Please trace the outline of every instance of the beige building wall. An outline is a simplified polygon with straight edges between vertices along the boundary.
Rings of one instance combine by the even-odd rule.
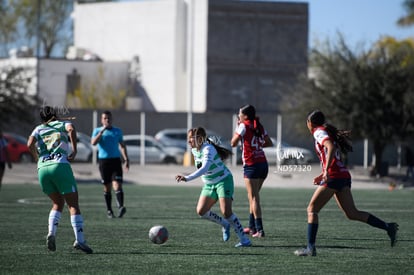
[[[163,112],[180,111],[186,111],[189,105],[188,96],[190,91],[194,93],[193,110],[197,112],[204,112],[206,107],[205,100],[196,100],[206,98],[206,61],[207,27],[207,0],[156,0],[148,1],[105,3],[81,4],[75,5],[73,16],[74,22],[74,43],[76,47],[85,48],[95,53],[105,61],[131,61],[135,55],[139,57],[141,68],[141,84],[144,91],[155,111]],[[190,52],[187,48],[188,23],[193,22],[194,50]],[[189,71],[187,58],[192,58],[194,71]],[[189,10],[194,12],[193,20],[189,20],[188,14]],[[192,75],[192,80],[188,79]]]

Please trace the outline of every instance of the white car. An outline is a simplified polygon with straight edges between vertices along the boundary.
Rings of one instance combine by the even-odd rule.
[[[268,162],[270,164],[308,164],[315,161],[316,158],[314,153],[310,150],[304,148],[292,146],[288,144],[283,142],[280,144],[278,144],[275,138],[271,138],[273,145],[272,147],[267,147],[263,148]]]
[[[148,135],[144,136],[145,142],[144,152],[145,156],[145,163],[182,163],[183,161],[185,150],[179,147],[165,147],[161,144],[154,138]],[[123,139],[125,144],[127,148],[128,156],[131,162],[140,162],[141,152],[141,135],[124,135]]]
[[[158,141],[167,148],[170,147],[180,147],[187,151],[188,145],[187,137],[188,133],[187,132],[188,130],[184,128],[168,128],[160,131],[156,133],[155,138]],[[222,138],[221,136],[216,133],[212,131],[207,129],[206,132],[208,138],[209,138],[217,144],[229,150],[233,150],[230,145],[230,141]]]
[[[76,162],[91,162],[92,160],[93,152],[93,148],[91,144],[91,140],[90,136],[80,132],[77,132],[77,153],[75,159]],[[70,151],[68,152],[71,152],[71,146],[69,142]]]

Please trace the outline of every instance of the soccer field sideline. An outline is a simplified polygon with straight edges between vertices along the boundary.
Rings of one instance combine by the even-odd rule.
[[[124,182],[142,185],[152,185],[171,186],[176,184],[192,186],[202,186],[200,179],[184,183],[176,183],[174,179],[176,174],[183,173],[191,173],[195,168],[179,165],[148,165],[142,166],[138,164],[133,164],[128,171],[124,171]],[[314,188],[312,181],[314,177],[320,173],[320,168],[319,164],[314,164],[310,165],[294,165],[278,167],[274,166],[269,166],[269,175],[264,184],[264,188]],[[38,183],[36,168],[36,164],[14,164],[12,169],[6,169],[2,184],[7,184]],[[359,167],[351,170],[352,176],[352,185],[353,189],[388,189],[392,179],[388,178],[370,178],[367,171]],[[100,178],[98,166],[88,163],[73,163],[72,167],[78,183],[100,183]],[[244,187],[242,166],[229,166],[234,178],[235,187]]]

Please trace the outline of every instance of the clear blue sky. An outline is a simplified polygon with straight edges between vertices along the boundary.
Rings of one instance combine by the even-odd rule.
[[[338,31],[342,33],[347,40],[348,45],[353,49],[358,43],[362,43],[368,46],[385,35],[389,35],[398,39],[414,38],[414,26],[401,28],[395,22],[406,13],[402,5],[403,0],[295,0],[280,0],[280,2],[304,2],[309,4],[309,45],[313,47],[315,39],[323,40],[330,39],[335,39]]]
[[[369,46],[374,42],[386,35],[394,37],[399,40],[409,38],[414,38],[414,26],[404,28],[397,26],[396,21],[405,14],[402,4],[404,0],[256,0],[259,1],[282,2],[304,2],[309,4],[309,46],[313,46],[316,39],[323,41],[327,39],[335,39],[337,36],[337,32],[341,32],[347,40],[348,45],[352,48],[356,47],[360,43]],[[122,1],[140,1],[138,0],[119,0]]]

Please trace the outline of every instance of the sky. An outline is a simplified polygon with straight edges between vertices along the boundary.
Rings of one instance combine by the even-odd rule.
[[[410,27],[400,27],[395,23],[399,18],[405,15],[405,11],[402,5],[403,0],[295,0],[278,0],[281,2],[304,2],[309,4],[309,46],[314,46],[316,39],[322,41],[335,39],[339,30],[344,36],[348,45],[352,48],[360,44],[367,46],[375,42],[385,35],[399,39],[414,38],[414,25]]]
[[[399,18],[405,15],[405,11],[402,4],[404,0],[256,0],[258,1],[281,2],[303,2],[309,4],[309,46],[313,47],[316,40],[324,41],[327,39],[331,40],[337,38],[337,31],[343,34],[349,46],[353,48],[360,44],[368,46],[377,41],[383,36],[391,36],[399,40],[409,38],[414,38],[414,25],[410,27],[400,27],[395,23]],[[138,0],[119,0],[122,1],[140,1]]]

